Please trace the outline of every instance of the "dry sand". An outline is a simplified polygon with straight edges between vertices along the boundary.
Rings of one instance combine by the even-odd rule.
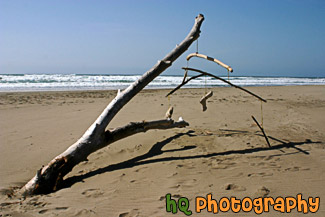
[[[165,195],[171,192],[172,198],[187,197],[190,201],[190,208],[193,212],[193,216],[254,216],[255,212],[237,214],[232,212],[212,214],[204,210],[199,214],[194,212],[195,197],[212,193],[214,199],[233,196],[238,198],[263,196],[272,197],[296,196],[299,192],[303,194],[303,198],[320,196],[320,208],[313,216],[325,216],[325,192],[324,188],[325,148],[325,86],[300,86],[298,87],[249,87],[248,89],[268,100],[263,106],[264,126],[273,148],[268,149],[264,138],[250,116],[253,115],[261,122],[260,102],[245,93],[233,88],[213,88],[214,96],[208,100],[208,110],[202,113],[199,101],[204,93],[204,89],[181,89],[172,96],[171,103],[174,107],[174,120],[181,116],[191,125],[183,129],[157,130],[136,135],[115,143],[90,155],[89,161],[76,166],[68,176],[70,186],[48,195],[40,195],[24,199],[8,198],[8,189],[20,186],[30,179],[41,166],[47,163],[77,140],[96,118],[117,92],[110,91],[56,92],[22,93],[0,93],[0,187],[2,191],[0,212],[0,216],[167,216],[175,216],[165,210]],[[169,106],[168,101],[164,96],[169,90],[144,90],[124,107],[109,126],[113,128],[133,121],[162,119]],[[260,216],[306,216],[294,210],[289,214],[282,214],[271,210],[269,213],[264,213]],[[186,216],[180,212],[176,216]]]

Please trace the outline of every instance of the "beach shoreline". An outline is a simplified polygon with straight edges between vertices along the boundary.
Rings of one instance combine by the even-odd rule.
[[[86,91],[107,90],[114,90],[127,88],[132,83],[136,81],[141,75],[110,75],[104,74],[100,75],[92,74],[87,75],[65,74],[31,74],[9,75],[10,74],[2,76],[4,77],[0,80],[0,92],[11,92],[50,91],[69,91],[82,90]],[[240,86],[284,86],[307,85],[325,85],[325,77],[289,77],[271,76],[267,77],[261,76],[234,76],[228,77],[224,75],[217,75],[226,80],[228,79],[234,84]],[[158,89],[173,88],[180,84],[183,80],[183,75],[160,75],[147,85],[145,89]],[[191,81],[184,88],[202,88],[206,86],[210,88],[227,86],[227,84],[217,79],[209,77],[201,77]],[[190,77],[194,75],[187,75]]]
[[[66,216],[118,216],[124,214],[131,216],[167,216],[164,197],[169,192],[173,198],[188,197],[191,204],[190,208],[194,211],[194,200],[196,196],[204,196],[211,192],[217,198],[235,196],[239,198],[249,197],[253,198],[265,196],[277,197],[295,196],[300,193],[305,197],[321,197],[320,208],[313,216],[324,216],[325,212],[323,198],[325,194],[323,187],[324,180],[325,132],[325,85],[310,86],[278,86],[244,87],[267,100],[262,106],[260,101],[244,92],[232,87],[198,88],[189,88],[181,89],[171,96],[170,101],[164,96],[172,89],[144,89],[120,111],[109,125],[107,129],[122,126],[132,121],[153,120],[162,119],[170,104],[174,107],[173,119],[177,120],[180,116],[191,124],[188,128],[165,130],[155,130],[133,136],[117,142],[96,152],[89,156],[89,161],[78,165],[66,178],[74,180],[70,186],[48,195],[41,195],[23,200],[21,204],[9,203],[17,200],[2,194],[0,198],[2,205],[0,213],[13,215],[32,216],[40,214]],[[117,90],[75,91],[8,92],[0,92],[0,166],[0,187],[3,192],[12,187],[19,186],[34,176],[37,170],[74,143],[94,121],[106,106],[116,96]],[[264,127],[273,148],[268,149],[265,139],[252,119],[252,114]],[[207,102],[207,111],[203,113],[199,101],[208,89],[215,93]],[[249,216],[253,213],[223,213],[228,216]],[[303,216],[304,214],[294,211],[287,216]],[[201,216],[215,216],[204,209]],[[274,210],[262,216],[278,215]],[[197,212],[193,216],[200,216]]]

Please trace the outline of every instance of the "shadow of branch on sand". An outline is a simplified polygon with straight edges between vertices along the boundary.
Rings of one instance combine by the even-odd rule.
[[[237,150],[231,150],[222,152],[205,154],[196,155],[190,156],[166,157],[150,159],[150,158],[155,157],[167,152],[172,152],[188,150],[196,148],[194,145],[188,146],[178,149],[162,150],[165,145],[178,138],[185,135],[190,136],[196,136],[195,134],[191,134],[195,131],[191,130],[185,133],[179,133],[162,141],[156,143],[152,147],[148,152],[144,154],[125,161],[94,170],[85,174],[73,176],[68,178],[63,181],[62,186],[57,190],[70,187],[76,183],[81,182],[85,179],[101,174],[108,172],[130,168],[137,166],[161,162],[181,160],[195,159],[202,158],[208,158],[216,156],[222,156],[236,154],[247,154],[266,151],[273,150],[279,150],[283,148],[294,148],[299,151],[305,154],[309,154],[308,152],[297,147],[304,144],[321,143],[319,142],[314,142],[308,139],[303,142],[285,142],[279,139],[269,136],[268,138],[281,143],[270,147],[260,147],[252,148]],[[237,131],[236,133],[241,133],[245,134],[249,132],[245,131],[241,132]],[[255,135],[261,136],[263,135],[256,134]]]

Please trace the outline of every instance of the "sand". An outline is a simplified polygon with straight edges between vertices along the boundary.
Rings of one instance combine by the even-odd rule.
[[[269,101],[263,105],[263,125],[273,148],[268,148],[264,138],[250,116],[254,115],[261,123],[261,103],[250,95],[233,88],[213,88],[214,94],[208,101],[208,109],[203,113],[199,100],[204,94],[204,89],[181,89],[172,96],[170,102],[174,107],[174,120],[181,116],[190,123],[189,127],[181,129],[159,130],[138,134],[115,143],[90,155],[89,161],[78,165],[66,178],[69,184],[65,188],[50,194],[24,198],[10,198],[10,189],[21,186],[34,176],[37,170],[63,151],[78,139],[115,95],[116,91],[45,92],[31,93],[0,93],[0,179],[1,197],[0,216],[169,216],[176,216],[166,211],[165,194],[170,193],[173,199],[188,197],[192,216],[255,216],[253,211],[246,213],[242,211],[238,213],[230,212],[214,214],[204,210],[200,213],[195,213],[195,198],[199,196],[204,197],[211,192],[214,199],[235,196],[236,198],[279,197],[295,196],[301,192],[305,199],[309,197],[320,197],[320,209],[312,216],[325,216],[324,190],[325,146],[325,86],[293,86],[291,87],[247,87],[252,91]],[[169,102],[164,96],[169,90],[144,90],[122,109],[108,127],[112,128],[124,125],[131,121],[154,120],[163,118],[169,106]],[[269,213],[264,213],[260,216],[306,216],[295,209],[289,214],[282,214],[272,209]],[[179,211],[177,216],[186,216]]]

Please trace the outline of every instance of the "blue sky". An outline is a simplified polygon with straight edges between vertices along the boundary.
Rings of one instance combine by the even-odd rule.
[[[234,68],[234,75],[289,76],[325,76],[325,1],[319,0],[231,0],[227,1],[209,0],[203,1],[193,0],[149,0],[93,1],[89,0],[67,1],[0,0],[0,73],[97,73],[142,74],[160,60],[187,35],[193,24],[196,15],[202,13],[205,17],[199,42],[199,52],[217,58]],[[188,65],[218,74],[226,74],[226,70],[213,63],[193,58]],[[196,43],[175,62],[164,74],[182,74],[181,66],[186,66],[185,55],[196,51]]]

